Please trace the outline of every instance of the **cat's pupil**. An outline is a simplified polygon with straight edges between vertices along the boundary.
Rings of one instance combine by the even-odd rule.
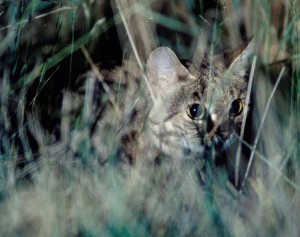
[[[193,119],[201,119],[203,117],[204,109],[202,105],[200,104],[194,104],[189,107],[188,115]]]
[[[241,100],[242,99],[237,99],[233,101],[231,105],[231,107],[229,113],[230,115],[235,116],[240,115],[243,109],[243,104]]]

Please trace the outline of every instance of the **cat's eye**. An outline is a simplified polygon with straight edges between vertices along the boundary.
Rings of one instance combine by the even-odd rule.
[[[200,104],[193,104],[189,106],[187,110],[187,113],[190,118],[194,120],[199,120],[203,118],[205,113],[205,107]]]
[[[243,103],[241,99],[237,99],[233,101],[231,105],[231,107],[229,113],[232,116],[237,116],[241,114],[243,110]]]

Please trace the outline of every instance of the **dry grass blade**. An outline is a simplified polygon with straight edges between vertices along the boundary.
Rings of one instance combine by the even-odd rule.
[[[28,23],[30,21],[32,21],[40,19],[56,13],[63,11],[71,10],[75,10],[77,8],[73,7],[62,7],[58,9],[55,9],[55,10],[42,14],[41,14],[29,20],[30,19],[23,20],[19,22],[18,22],[15,24],[11,24],[0,28],[0,32],[1,31],[8,29],[12,27],[16,27],[23,24]]]
[[[132,49],[138,64],[143,73],[142,72],[142,76],[150,93],[153,102],[154,100],[155,102],[155,98],[146,75],[144,72],[145,71],[142,63],[140,58],[136,47],[131,33],[128,26],[124,13],[124,12],[119,1],[120,0],[116,0],[116,3],[119,10],[122,21],[127,33]]]
[[[257,57],[255,55],[253,58],[250,75],[248,85],[248,87],[245,105],[246,105],[244,110],[243,113],[243,118],[240,136],[240,140],[243,140],[245,129],[246,121],[249,109],[250,97],[250,96],[252,89],[254,75],[256,64]],[[241,156],[241,151],[242,145],[240,141],[236,154],[235,171],[235,185],[237,188],[239,177],[238,178],[240,162]]]
[[[281,178],[292,187],[299,192],[300,192],[300,186],[296,183],[290,179],[278,168],[271,162],[262,154],[258,151],[252,146],[243,140],[240,141],[247,147],[252,150],[255,155],[262,161],[275,171]],[[244,179],[242,184],[242,188],[245,184],[245,181],[247,180]],[[249,173],[248,174],[249,176]]]
[[[262,117],[261,122],[256,135],[252,149],[251,148],[251,153],[245,174],[244,179],[242,183],[242,187],[243,187],[249,175],[250,170],[254,157],[254,156],[258,141],[260,137],[264,122],[268,113],[269,107],[272,99],[282,78],[284,71],[285,71],[285,67],[283,67],[279,75],[271,93],[268,100]]]
[[[145,236],[273,236],[299,236],[300,230],[300,204],[299,116],[300,112],[299,32],[300,28],[299,0],[253,1],[218,0],[214,1],[195,0],[177,1],[158,0],[24,1],[0,1],[0,153],[0,236]],[[229,53],[251,35],[255,35],[255,55],[250,62]],[[175,56],[160,54],[151,61],[149,55],[159,46],[170,47]],[[249,75],[245,78],[240,67],[243,63]],[[235,72],[227,77],[226,71]]]
[[[118,115],[119,113],[120,115],[120,109],[113,94],[112,93],[109,87],[104,80],[104,79],[101,73],[96,65],[91,58],[88,52],[84,46],[82,46],[81,49],[84,55],[91,67],[93,71],[97,77],[97,78],[102,84],[105,91],[108,95],[112,104],[115,109]]]

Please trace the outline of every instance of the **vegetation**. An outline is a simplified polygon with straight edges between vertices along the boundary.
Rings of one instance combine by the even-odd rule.
[[[160,1],[156,0],[74,1],[11,1],[0,1],[0,236],[298,236],[300,232],[300,163],[300,39],[300,4],[298,0],[208,1]],[[137,62],[142,68],[150,51],[158,45],[168,45],[182,58],[197,58],[209,49],[208,53],[217,53],[228,47],[235,47],[250,36],[254,37],[256,52],[252,65],[252,78],[251,140],[241,140],[251,162],[242,187],[239,191],[224,176],[213,177],[208,184],[200,185],[192,166],[177,168],[164,163],[159,166],[150,166],[143,172],[132,169],[128,178],[113,161],[103,164],[90,139],[94,129],[95,109],[105,101],[99,102],[82,76],[99,62],[119,63],[125,58]],[[77,107],[75,93],[82,89]],[[104,88],[101,93],[106,93],[104,81],[100,79],[99,84]],[[113,141],[112,134],[101,134],[109,140]],[[111,161],[117,158],[115,154],[111,154]]]

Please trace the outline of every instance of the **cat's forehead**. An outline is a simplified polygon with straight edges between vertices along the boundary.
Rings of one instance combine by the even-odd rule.
[[[202,95],[206,93],[213,93],[214,90],[216,94],[217,93],[221,93],[223,95],[235,94],[235,90],[237,91],[244,90],[247,84],[244,77],[239,77],[233,74],[220,62],[217,63],[215,62],[212,64],[208,62],[205,58],[199,65],[191,64],[188,69],[195,79],[195,81],[190,80],[191,87],[187,90],[193,90],[201,93]]]
[[[206,61],[202,62],[202,63],[195,67],[195,65],[190,65],[189,70],[192,76],[191,78],[182,83],[178,90],[175,94],[173,99],[172,108],[179,108],[183,106],[188,106],[194,103],[210,104],[210,106],[223,104],[224,106],[231,103],[235,99],[237,99],[245,96],[247,84],[246,80],[243,78],[238,78],[235,76],[226,75],[226,70],[223,70],[218,67],[211,65]]]

